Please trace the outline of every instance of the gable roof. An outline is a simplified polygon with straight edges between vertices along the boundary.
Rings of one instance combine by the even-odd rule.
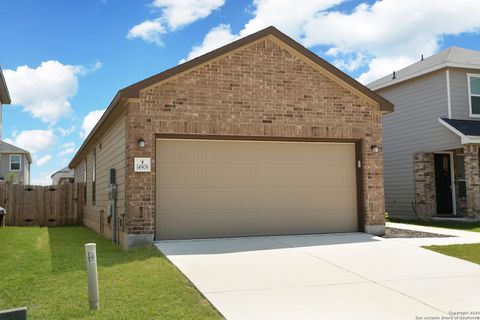
[[[57,171],[50,176],[52,179],[55,175],[59,174],[63,174],[63,177],[74,177],[74,172],[67,166]]]
[[[395,72],[395,79],[393,79],[393,74],[383,77],[366,85],[372,90],[376,90],[390,86],[428,73],[448,67],[459,68],[480,69],[480,51],[471,50],[453,46],[438,53],[415,63]]]
[[[9,154],[26,154],[28,159],[29,163],[32,163],[31,153],[23,149],[8,143],[4,141],[1,141],[0,144],[0,154],[6,153]]]
[[[70,163],[68,167],[73,168],[78,161],[80,156],[91,140],[95,137],[109,117],[114,111],[117,106],[123,104],[126,100],[131,99],[139,98],[141,90],[183,72],[196,67],[202,64],[268,36],[272,36],[278,39],[324,69],[331,74],[342,81],[379,104],[381,111],[388,112],[393,112],[393,104],[335,67],[306,48],[274,27],[271,26],[240,39],[193,59],[133,84],[118,91],[111,103],[79,149]]]
[[[0,103],[3,104],[10,104],[11,102],[10,96],[9,93],[3,73],[1,67],[0,68]]]

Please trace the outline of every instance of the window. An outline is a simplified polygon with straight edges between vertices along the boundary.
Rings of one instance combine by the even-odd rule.
[[[470,107],[470,116],[476,117],[480,117],[480,74],[467,74],[468,82],[469,105]]]
[[[19,155],[10,155],[10,171],[20,171],[21,169],[21,156]]]
[[[95,205],[96,197],[96,149],[93,150],[92,170],[92,205]]]

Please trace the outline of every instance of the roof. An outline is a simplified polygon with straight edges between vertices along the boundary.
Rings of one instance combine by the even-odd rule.
[[[32,163],[31,153],[23,149],[8,143],[4,141],[1,141],[0,146],[0,154],[4,153],[13,154],[26,154],[28,159],[29,163]]]
[[[57,171],[51,175],[51,177],[52,179],[54,175],[59,174],[64,174],[64,177],[72,177],[74,176],[74,172],[68,166]]]
[[[474,120],[463,120],[457,119],[439,118],[438,121],[448,129],[459,136],[462,144],[475,143],[480,143],[480,121]]]
[[[11,102],[10,96],[9,93],[3,73],[1,67],[0,68],[0,103],[3,104],[10,104]]]
[[[117,107],[130,98],[139,98],[141,90],[180,73],[193,68],[258,40],[267,36],[273,36],[280,40],[344,82],[379,104],[382,111],[389,112],[393,112],[393,104],[332,65],[274,27],[271,26],[240,39],[177,66],[133,84],[118,91],[114,98],[96,125],[87,137],[79,149],[70,163],[68,167],[73,168],[89,143],[94,139],[104,124]]]
[[[472,120],[466,120],[452,119],[442,118],[443,122],[444,121],[459,131],[463,134],[469,136],[480,136],[480,121]]]
[[[383,88],[432,72],[438,70],[449,67],[456,68],[480,69],[480,51],[471,50],[458,47],[451,47],[447,49],[404,68],[395,72],[395,80],[392,73],[366,85],[373,90],[377,90]]]

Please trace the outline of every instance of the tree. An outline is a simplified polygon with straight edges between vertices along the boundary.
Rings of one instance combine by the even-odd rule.
[[[16,184],[18,183],[18,177],[17,173],[13,172],[12,172],[8,174],[7,175],[5,179],[5,180],[7,183]]]

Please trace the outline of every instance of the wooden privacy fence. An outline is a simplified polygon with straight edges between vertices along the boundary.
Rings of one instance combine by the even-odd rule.
[[[6,213],[4,220],[6,226],[51,226],[74,225],[82,224],[83,214],[84,184],[78,183],[68,183],[56,186],[27,186],[15,184],[0,183],[0,206],[6,209]]]

